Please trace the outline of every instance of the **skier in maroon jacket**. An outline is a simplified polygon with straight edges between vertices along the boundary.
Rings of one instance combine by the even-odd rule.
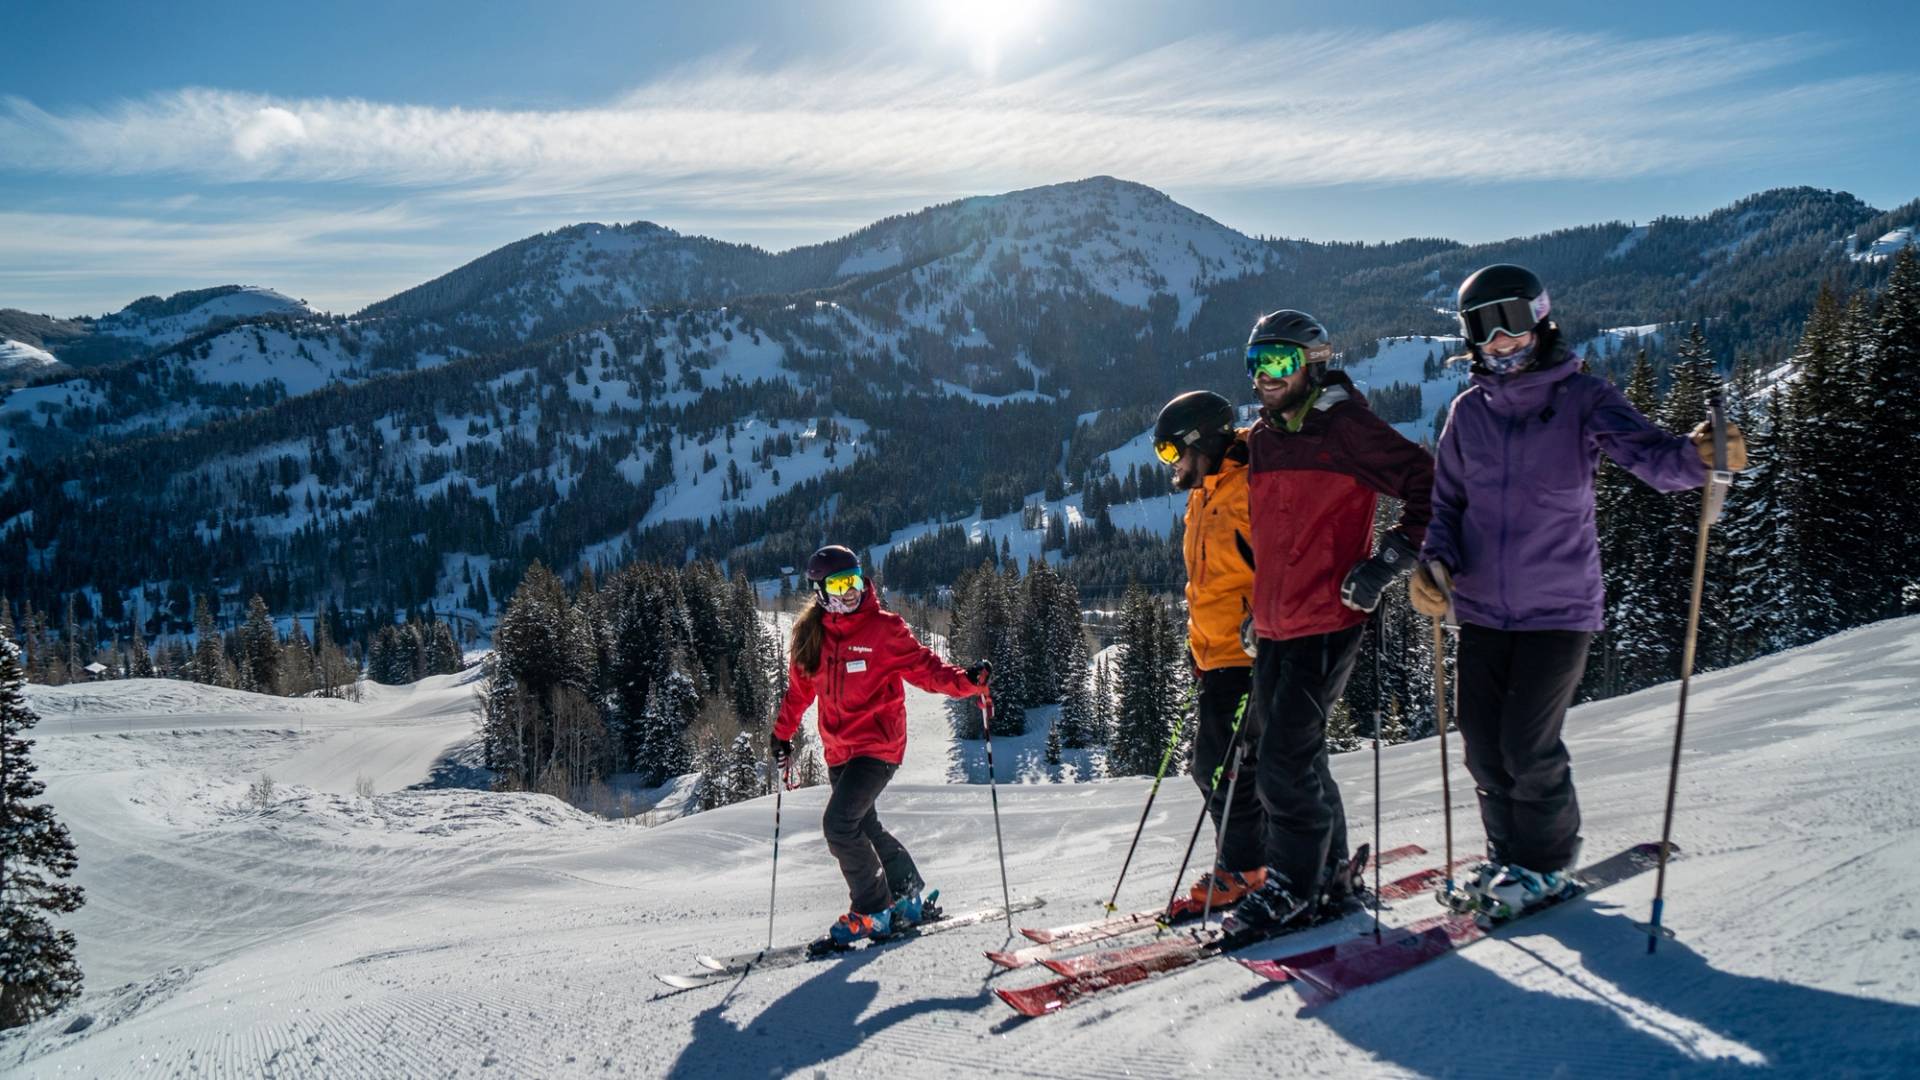
[[[1411,568],[1431,513],[1432,459],[1372,412],[1345,373],[1327,370],[1333,353],[1322,324],[1302,311],[1278,310],[1259,319],[1246,346],[1248,371],[1264,408],[1248,438],[1252,543],[1255,567],[1253,621],[1258,640],[1251,703],[1259,726],[1258,793],[1266,811],[1266,880],[1226,917],[1227,931],[1262,929],[1309,918],[1323,905],[1343,903],[1351,890],[1344,811],[1326,759],[1325,723],[1355,664],[1364,625],[1386,587]],[[1373,523],[1380,494],[1404,501],[1400,519],[1374,552]]]

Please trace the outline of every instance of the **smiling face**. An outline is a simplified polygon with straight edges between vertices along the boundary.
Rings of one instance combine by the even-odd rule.
[[[1488,342],[1480,347],[1482,353],[1486,356],[1497,359],[1504,358],[1531,346],[1535,340],[1535,335],[1530,331],[1515,336],[1499,330]]]
[[[1284,415],[1294,410],[1303,402],[1310,392],[1309,372],[1310,368],[1303,366],[1300,370],[1282,379],[1275,379],[1263,373],[1255,376],[1254,387],[1263,408],[1272,414]]]

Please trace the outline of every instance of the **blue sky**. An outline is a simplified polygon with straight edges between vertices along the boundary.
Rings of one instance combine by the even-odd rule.
[[[1150,184],[1240,230],[1334,241],[1443,235],[1472,242],[1597,221],[1704,212],[1760,189],[1801,184],[1847,190],[1885,209],[1920,195],[1920,20],[1912,5],[1698,2],[1487,5],[1033,0],[635,3],[152,4],[25,1],[0,6],[0,306],[62,314],[102,313],[141,295],[230,282],[271,285],[334,311],[351,311],[523,236],[579,221],[641,220],[777,249],[836,237],[879,217],[958,197],[1108,173]]]

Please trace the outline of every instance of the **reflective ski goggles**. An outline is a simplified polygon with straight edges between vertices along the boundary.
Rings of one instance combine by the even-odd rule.
[[[1298,345],[1282,343],[1263,343],[1248,346],[1246,354],[1247,369],[1250,379],[1262,375],[1277,380],[1284,379],[1300,371],[1310,359],[1307,349]]]
[[[1549,295],[1544,291],[1532,300],[1516,297],[1495,300],[1459,312],[1459,320],[1463,335],[1469,344],[1476,347],[1485,345],[1497,334],[1503,332],[1515,337],[1532,331],[1550,312]]]
[[[1167,440],[1159,440],[1154,443],[1153,447],[1157,456],[1164,464],[1171,465],[1177,463],[1183,451],[1182,447],[1177,443]]]
[[[829,576],[822,581],[822,589],[827,595],[841,596],[864,589],[864,579],[861,571],[855,569],[840,572]]]

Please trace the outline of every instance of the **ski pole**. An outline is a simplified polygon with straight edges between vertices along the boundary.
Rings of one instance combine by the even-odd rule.
[[[1378,614],[1375,666],[1376,697],[1374,711],[1373,751],[1374,811],[1374,824],[1373,857],[1375,882],[1374,897],[1374,935],[1377,941],[1381,938],[1380,906],[1381,871],[1379,853],[1383,850],[1381,846],[1381,808],[1382,686],[1381,670],[1385,649],[1385,618],[1384,610]]]
[[[1443,815],[1445,834],[1444,893],[1446,902],[1451,905],[1455,896],[1453,841],[1451,813],[1450,774],[1447,747],[1447,705],[1444,663],[1445,655],[1445,631],[1448,626],[1458,626],[1454,611],[1452,586],[1449,573],[1444,565],[1436,561],[1428,563],[1428,571],[1447,599],[1446,616],[1435,616],[1432,621],[1436,724],[1439,740],[1442,773]]]
[[[1143,811],[1127,853],[1112,895],[1105,905],[1105,911],[1110,914],[1117,910],[1117,898],[1134,855],[1164,775],[1169,766],[1186,724],[1188,710],[1183,710],[1174,734],[1161,759]],[[1188,703],[1191,707],[1192,695],[1190,691]]]
[[[1722,394],[1717,389],[1707,396],[1713,439],[1713,465],[1703,497],[1696,543],[1689,610],[1684,642],[1676,727],[1666,797],[1655,892],[1649,926],[1648,954],[1655,953],[1662,930],[1664,888],[1675,805],[1691,673],[1694,666],[1710,528],[1719,518],[1727,489],[1731,486],[1733,475],[1727,468],[1726,424]]]
[[[767,949],[770,951],[774,946],[775,901],[777,897],[777,874],[779,843],[781,824],[782,799],[784,790],[791,787],[791,766],[790,761],[785,768],[779,770],[779,780],[776,786],[776,800],[773,842],[773,852],[769,907],[769,936]]]
[[[1236,709],[1230,735],[1228,756],[1213,772],[1207,796],[1202,805],[1179,869],[1176,874],[1172,890],[1160,920],[1163,926],[1171,923],[1181,884],[1190,862],[1192,852],[1196,846],[1198,834],[1206,819],[1215,794],[1219,791],[1219,782],[1224,772],[1230,768],[1232,776],[1237,776],[1244,746],[1240,737],[1243,720],[1250,700],[1250,691],[1241,697]],[[1208,890],[1210,900],[1212,887],[1210,878]]]
[[[986,756],[989,772],[990,795],[993,811],[1000,875],[1003,887],[1004,910],[1010,933],[1012,930],[1012,907],[1008,883],[1001,827],[997,799],[997,786],[994,768],[991,738],[991,725],[994,711],[990,695],[983,695],[981,701]]]

